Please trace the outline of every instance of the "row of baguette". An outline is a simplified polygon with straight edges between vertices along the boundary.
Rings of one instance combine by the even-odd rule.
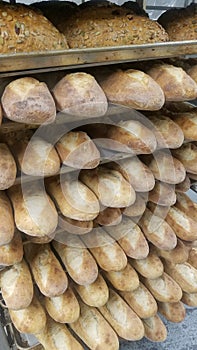
[[[120,70],[122,69],[100,69],[95,72],[96,80],[93,75],[82,72],[78,72],[67,74],[61,72],[39,77],[47,82],[42,82],[32,77],[25,77],[10,81],[5,80],[2,84],[1,91],[2,93],[1,100],[3,116],[13,121],[30,124],[49,124],[54,122],[58,117],[56,110],[73,116],[73,120],[79,118],[98,117],[106,114],[109,102],[122,105],[140,110],[147,110],[152,111],[161,109],[165,101],[185,101],[197,99],[197,81],[196,66],[194,65],[188,69],[187,73],[181,68],[168,63],[160,62],[152,65],[143,71],[134,69]]]

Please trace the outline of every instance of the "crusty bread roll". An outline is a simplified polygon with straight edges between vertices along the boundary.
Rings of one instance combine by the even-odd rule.
[[[124,215],[132,218],[133,217],[141,216],[144,212],[146,208],[146,200],[138,193],[136,193],[136,199],[134,203],[128,207],[122,209],[122,212]]]
[[[105,231],[107,231],[119,244],[126,254],[128,256],[135,259],[141,259],[146,258],[149,252],[149,247],[147,241],[138,225],[136,225],[133,221],[126,217],[124,217],[122,221],[119,225],[117,225],[114,227],[105,227]]]
[[[82,235],[80,234],[85,234],[92,231],[93,225],[93,221],[84,221],[76,220],[66,217],[61,214],[59,214],[58,217],[58,225],[67,232],[73,234]]]
[[[146,192],[152,190],[154,186],[155,182],[154,176],[150,170],[146,165],[141,162],[137,156],[133,156],[133,157],[125,159],[120,160],[117,162],[111,162],[105,165],[110,169],[111,169],[119,171],[124,177],[132,186],[135,190],[135,191],[142,192]],[[140,180],[143,178],[143,181]]]
[[[75,220],[86,221],[92,220],[98,215],[99,211],[99,203],[94,193],[84,184],[80,181],[74,178],[74,179],[67,177],[61,180],[57,178],[52,178],[47,181],[47,190],[52,197],[56,203],[62,214],[67,217]]]
[[[197,269],[197,248],[192,248],[189,252],[189,256],[187,262],[191,265],[196,269]]]
[[[176,184],[182,182],[185,178],[186,174],[185,169],[182,163],[177,159],[171,156],[170,152],[158,151],[153,154],[153,156],[144,157],[143,160],[149,167],[156,179],[170,184]]]
[[[181,301],[185,304],[192,307],[197,307],[197,293],[189,293],[183,292],[183,295]]]
[[[43,236],[52,234],[55,230],[57,226],[58,221],[58,217],[56,209],[53,202],[44,190],[41,185],[34,183],[33,184],[21,187],[20,185],[14,186],[8,190],[8,194],[11,200],[13,206],[15,222],[18,229],[23,232],[32,236]]]
[[[160,249],[154,246],[151,246],[151,250],[159,256],[171,262],[178,263],[183,263],[187,261],[189,253],[189,250],[183,242],[179,239],[177,239],[177,244],[175,248],[169,251]]]
[[[84,349],[82,345],[78,342],[68,329],[66,325],[59,323],[55,322],[54,320],[47,316],[47,320],[46,324],[44,328],[41,332],[37,332],[35,335],[38,340],[43,346],[45,350],[82,350]]]
[[[144,110],[159,110],[163,106],[164,102],[164,94],[162,90],[158,84],[149,76],[145,73],[139,70],[129,69],[124,71],[119,69],[119,70],[113,72],[108,76],[104,79],[99,82],[104,91],[109,101],[118,104],[124,105],[135,109]]]
[[[174,186],[160,181],[156,181],[154,188],[149,192],[148,196],[148,200],[156,204],[162,205],[165,206],[170,206],[176,203],[176,195],[175,191]]]
[[[197,84],[197,65],[195,64],[193,65],[187,70],[187,74],[189,74],[189,75]]]
[[[158,64],[154,65],[151,69],[149,69],[147,73],[159,84],[163,91],[165,96],[166,101],[183,101],[192,100],[197,97],[197,85],[193,79],[180,67],[176,67],[169,64],[165,64],[161,63],[163,64]]]
[[[163,219],[165,219],[168,212],[170,208],[170,206],[164,206],[156,204],[150,201],[148,202],[147,203],[147,208],[150,209],[153,214]]]
[[[193,141],[197,141],[197,116],[196,111],[192,111],[190,112],[182,113],[178,113],[174,115],[173,116],[173,121],[181,128],[184,135],[185,139]]]
[[[103,271],[103,273],[106,279],[111,283],[114,288],[120,291],[132,291],[139,287],[139,279],[138,275],[131,265],[128,262],[126,266],[123,270],[117,271]]]
[[[191,218],[196,221],[197,219],[197,203],[196,203],[189,198],[189,196],[184,193],[177,193],[177,198],[175,206]]]
[[[164,268],[162,262],[156,253],[150,252],[148,256],[144,259],[129,259],[130,264],[136,269],[138,273],[147,278],[151,278],[154,279],[159,277],[163,274],[164,270]]]
[[[186,192],[190,189],[191,183],[190,178],[187,173],[186,176],[184,180],[180,183],[175,185],[175,191],[178,192]]]
[[[15,229],[14,235],[11,241],[8,243],[4,245],[0,246],[0,266],[10,266],[20,262],[22,260],[23,256],[23,247],[21,234]]]
[[[179,126],[172,120],[167,116],[161,114],[157,116],[158,115],[152,115],[148,116],[148,118],[153,125],[153,131],[155,135],[157,142],[157,148],[161,149],[164,148],[171,148],[169,149],[177,148],[181,146],[184,140],[184,136],[183,132]]]
[[[35,295],[34,296],[30,305],[20,310],[9,310],[10,316],[13,323],[17,330],[22,333],[30,333],[34,334],[42,331],[42,330],[45,326],[46,322],[46,314],[43,307]]]
[[[82,72],[76,72],[65,75],[54,87],[52,91],[56,104],[58,110],[65,113],[70,114],[76,117],[98,117],[103,115],[106,113],[108,106],[107,99],[102,89],[92,75]]]
[[[101,350],[119,350],[119,343],[118,338],[115,332],[109,324],[97,309],[86,305],[81,301],[79,301],[81,313],[79,319],[75,322],[69,325],[71,328],[86,345],[92,350],[96,349]]]
[[[174,248],[176,248],[175,247],[177,243],[177,238],[175,233],[168,223],[164,220],[155,215],[147,208],[142,216],[139,221],[139,225],[144,233],[146,238],[153,244],[160,249],[166,250],[170,250]]]
[[[65,266],[68,273],[75,282],[80,285],[84,285],[93,283],[96,279],[98,275],[98,268],[96,263],[94,259],[90,253],[80,240],[79,245],[81,246],[77,246],[77,237],[75,237],[76,245],[74,246],[70,246],[60,243],[56,241],[53,241],[53,246],[60,257],[62,261]]]
[[[0,192],[0,246],[3,245],[8,244],[13,239],[14,233],[14,222],[13,213],[10,201],[5,192],[1,191]],[[0,264],[1,266],[1,262]]]
[[[125,268],[127,263],[127,258],[124,252],[117,242],[111,237],[100,227],[94,229],[94,234],[91,233],[84,235],[81,237],[86,246],[87,246],[94,257],[98,264],[103,270],[108,271],[117,271],[121,270]]]
[[[144,284],[149,290],[152,294],[156,300],[163,302],[177,302],[181,299],[182,295],[182,291],[179,285],[180,284],[177,284],[173,278],[173,276],[171,277],[165,272],[159,277],[154,279],[150,278],[144,278],[142,279]]]
[[[27,264],[24,259],[22,261],[12,266],[7,269],[2,271],[0,275],[0,282],[2,295],[4,300],[6,304],[9,309],[17,310],[25,308],[29,306],[32,300],[33,296],[33,284],[30,271]]]
[[[185,307],[181,301],[175,302],[177,303],[158,302],[158,309],[159,313],[163,315],[168,321],[178,323],[183,321],[185,317],[186,313]]]
[[[0,170],[1,168],[0,175],[0,190],[4,190],[7,189],[13,185],[15,181],[16,177],[17,170],[15,161],[7,145],[3,143],[0,143]]]
[[[58,141],[55,146],[57,150],[61,160],[63,164],[74,168],[81,169],[89,169],[94,168],[99,165],[100,159],[100,153],[95,144],[85,132],[81,131],[70,131],[61,137]]]
[[[140,282],[140,284],[138,288],[133,291],[129,291],[119,292],[119,293],[124,299],[128,304],[140,318],[148,318],[156,314],[157,310],[157,305],[156,301],[153,296],[145,286]]]
[[[41,138],[34,135],[30,140],[21,140],[15,143],[12,147],[13,152],[17,160],[19,169],[25,174],[29,175],[38,176],[51,176],[59,172],[60,168],[60,160],[58,155],[53,145]]]
[[[49,235],[39,236],[32,236],[28,234],[29,235],[27,235],[23,233],[23,237],[25,238],[25,243],[30,242],[38,244],[43,244],[51,242],[54,238],[56,234],[56,231],[53,232],[53,233]]]
[[[109,292],[109,298],[107,302],[104,306],[100,307],[99,310],[101,313],[116,332],[120,338],[134,341],[139,340],[144,336],[144,327],[142,322],[135,312],[131,309],[128,305],[114,290],[110,289]]]
[[[46,84],[37,80],[37,79],[29,77],[24,77],[11,81],[6,87],[1,98],[2,105],[5,116],[9,119],[17,122],[31,124],[49,124],[55,121],[56,114],[56,110],[55,103]]]
[[[192,143],[184,143],[179,149],[173,150],[173,156],[181,162],[184,166],[187,172],[190,173],[197,174],[197,161],[196,163],[197,157],[197,146]]]
[[[157,342],[161,342],[166,340],[167,335],[167,331],[166,327],[163,322],[158,315],[158,314],[155,315],[149,318],[144,319],[143,321],[145,333],[145,337],[151,341]]]
[[[100,273],[97,278],[93,283],[85,285],[81,286],[83,285],[74,284],[74,287],[84,303],[90,306],[96,307],[100,307],[106,304],[107,301],[109,297],[109,290],[107,285],[104,279]]]
[[[164,265],[165,271],[178,283],[184,292],[189,293],[197,293],[197,271],[193,266],[186,262],[181,264],[175,264],[171,262],[165,260]]]
[[[80,314],[80,309],[79,304],[75,295],[71,287],[69,286],[64,293],[58,296],[52,297],[45,297],[44,300],[44,304],[46,309],[48,313],[56,322],[65,323],[70,323],[75,322],[78,318]]]
[[[124,178],[118,171],[108,169],[104,166],[100,166],[95,169],[89,170],[85,170],[80,173],[80,180],[87,186],[95,193],[99,200],[104,206],[118,208],[125,207],[130,205],[134,203],[136,197],[134,189],[132,187]]]
[[[50,297],[54,297],[63,294],[67,288],[68,284],[68,280],[66,274],[63,269],[58,260],[55,256],[51,249],[49,244],[40,244],[38,245],[33,243],[29,243],[24,246],[26,260],[28,261],[29,265],[35,281],[40,290],[43,295]]]
[[[103,226],[115,226],[119,224],[122,220],[122,214],[120,209],[118,208],[112,208],[108,207],[104,209],[99,213],[99,214],[94,221],[97,224]]]

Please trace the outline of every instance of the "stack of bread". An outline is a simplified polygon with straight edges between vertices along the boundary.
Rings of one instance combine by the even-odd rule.
[[[34,78],[22,78],[14,80],[5,87],[1,97],[3,121],[0,131],[1,143],[0,172],[1,187],[0,198],[0,265],[4,268],[0,273],[1,293],[15,328],[20,332],[34,334],[45,350],[81,350],[86,346],[91,349],[114,350],[119,348],[119,338],[134,341],[145,338],[158,342],[166,340],[167,330],[160,315],[172,322],[182,322],[186,313],[186,305],[197,307],[197,206],[185,193],[190,187],[190,180],[197,176],[196,160],[197,156],[196,108],[184,102],[197,98],[197,84],[183,69],[167,64],[158,64],[148,68],[147,72],[132,69],[104,72],[98,80],[86,73],[67,74],[51,88]],[[16,123],[32,124],[31,130],[18,136],[1,133],[6,118]],[[102,156],[106,150],[114,156],[124,152],[125,159],[102,164]],[[109,114],[108,102],[122,104],[126,114]],[[70,130],[72,124],[66,123],[67,116],[76,123],[82,114],[88,124],[74,124],[75,129]],[[64,114],[65,125],[57,121]],[[21,176],[21,183],[16,184],[16,176]],[[30,182],[22,182],[24,173]]]

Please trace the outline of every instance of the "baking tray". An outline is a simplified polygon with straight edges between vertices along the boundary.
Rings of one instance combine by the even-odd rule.
[[[120,46],[96,48],[78,49],[73,49],[26,53],[21,53],[0,55],[0,77],[5,77],[22,74],[32,73],[40,71],[40,72],[64,69],[69,69],[82,66],[94,66],[104,64],[108,64],[128,62],[139,60],[174,57],[182,56],[195,55],[197,54],[197,40],[189,41],[166,42],[150,44]]]

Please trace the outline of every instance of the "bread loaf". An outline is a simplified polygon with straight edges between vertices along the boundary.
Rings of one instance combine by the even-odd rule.
[[[174,188],[174,186],[160,181],[156,181],[154,188],[149,192],[148,196],[148,200],[156,204],[162,205],[165,206],[172,206],[176,201],[176,194]]]
[[[139,273],[143,276],[147,278],[155,279],[159,277],[163,274],[164,270],[164,268],[162,262],[158,256],[152,252],[150,252],[148,256],[144,259],[130,259],[129,261],[130,263],[137,271]]]
[[[163,322],[158,315],[158,314],[155,315],[149,318],[144,319],[143,322],[144,327],[145,331],[145,336],[148,340],[156,342],[161,342],[166,340],[167,335],[167,331],[166,327]]]
[[[39,245],[33,243],[29,243],[24,246],[26,259],[28,262],[35,281],[40,290],[43,295],[50,297],[54,297],[63,294],[67,288],[68,282],[66,274],[51,249],[49,244],[45,244]]]
[[[192,248],[189,252],[189,256],[187,262],[191,265],[197,270],[197,248]]]
[[[150,201],[148,202],[147,203],[147,208],[150,209],[153,214],[165,220],[167,213],[169,212],[170,206],[164,206],[156,204]]]
[[[182,299],[181,299],[183,303],[189,306],[193,307],[197,307],[197,293],[189,293],[183,292],[183,294]]]
[[[4,190],[7,189],[13,185],[15,181],[17,172],[16,165],[15,161],[7,145],[3,143],[0,143],[0,170],[1,168],[0,175],[0,190]]]
[[[11,241],[8,243],[4,245],[0,246],[0,266],[10,266],[20,262],[22,260],[23,256],[23,246],[22,241],[21,234],[15,229],[14,235]]]
[[[70,131],[61,137],[56,144],[56,148],[63,164],[77,169],[89,169],[94,168],[99,165],[100,159],[100,154],[97,148],[94,143],[86,133],[82,131]]]
[[[197,203],[196,203],[189,198],[188,195],[187,195],[183,193],[177,193],[177,198],[175,206],[187,215],[192,219],[196,221],[197,219]]]
[[[139,279],[138,275],[132,266],[128,263],[127,263],[126,267],[123,269],[119,271],[103,271],[103,273],[105,277],[111,283],[113,287],[119,291],[132,291],[139,287]]]
[[[43,244],[48,243],[52,241],[56,235],[56,231],[53,232],[53,233],[49,235],[39,236],[32,236],[28,234],[29,235],[27,235],[23,233],[25,239],[25,243],[30,242],[38,244]]]
[[[90,306],[96,307],[100,307],[106,304],[107,301],[109,297],[109,290],[107,285],[104,279],[100,273],[97,278],[93,283],[85,285],[81,285],[75,284],[74,287],[84,303]]]
[[[193,65],[187,70],[187,74],[197,83],[197,65],[195,64]]]
[[[138,288],[133,291],[127,291],[119,292],[119,293],[124,299],[132,309],[140,318],[144,319],[151,317],[156,314],[157,310],[157,304],[154,298],[147,288],[140,282],[140,284]]]
[[[9,199],[5,193],[6,192],[0,191],[0,246],[3,245],[8,244],[13,239],[14,233],[14,221],[12,209]],[[1,266],[1,262],[0,264]]]
[[[178,263],[182,263],[186,262],[188,258],[189,250],[185,245],[180,239],[177,239],[177,244],[175,248],[169,251],[160,249],[154,246],[151,247],[151,250],[157,254],[159,256],[171,262]]]
[[[80,180],[87,186],[95,193],[99,200],[104,206],[118,208],[125,207],[130,205],[134,203],[135,199],[135,192],[132,187],[123,177],[118,171],[108,169],[104,166],[100,166],[95,169],[83,171],[80,174]]]
[[[76,245],[74,246],[68,246],[64,244],[60,243],[56,241],[53,241],[53,246],[60,257],[62,261],[65,266],[68,273],[75,282],[80,285],[85,285],[93,283],[96,279],[98,275],[98,268],[96,263],[94,259],[90,253],[80,240],[80,247]],[[75,240],[78,241],[76,236]]]
[[[172,157],[170,153],[162,151],[158,151],[153,154],[153,156],[143,157],[143,160],[149,167],[156,179],[170,184],[176,184],[182,182],[185,178],[186,174],[184,166],[185,166],[180,159],[180,157],[177,159],[176,154],[175,156],[177,150],[172,150],[176,152],[173,154],[176,158]]]
[[[45,350],[82,350],[84,349],[82,345],[78,342],[72,334],[71,334],[66,325],[59,323],[56,322],[49,317],[47,317],[47,321],[45,326],[43,330],[42,331],[35,334],[35,335],[38,340],[43,346]]]
[[[131,217],[134,217],[141,216],[144,212],[146,208],[146,200],[138,193],[136,193],[136,199],[134,203],[128,207],[122,209],[122,212],[125,216],[133,218]]]
[[[82,72],[76,72],[65,75],[54,87],[52,91],[56,104],[58,111],[69,114],[73,115],[75,117],[98,117],[103,115],[106,113],[108,106],[107,99],[102,89],[92,75]]]
[[[81,311],[79,319],[75,322],[69,325],[71,328],[86,345],[92,350],[96,349],[101,350],[119,350],[119,343],[118,338],[116,334],[109,324],[96,308],[91,307],[86,305],[81,301],[79,301]]]
[[[66,291],[62,294],[58,296],[52,297],[45,297],[44,300],[44,304],[46,309],[48,313],[56,322],[63,323],[70,323],[75,322],[78,318],[80,313],[80,309],[79,304],[75,295],[73,291],[70,286],[69,286]]]
[[[89,231],[90,233],[93,227],[93,221],[83,221],[71,219],[60,214],[58,216],[58,225],[67,232],[70,233],[79,235],[88,233]]]
[[[180,301],[179,301],[175,303],[166,303],[158,302],[158,309],[159,313],[163,315],[168,321],[177,323],[183,321],[186,315],[186,311],[184,306],[182,302]]]
[[[109,298],[107,302],[104,306],[100,307],[99,310],[101,313],[117,333],[119,337],[124,338],[122,339],[132,340],[132,341],[141,339],[144,335],[144,327],[142,322],[136,314],[128,305],[114,290],[110,289]]]
[[[196,111],[192,111],[190,112],[182,113],[178,113],[174,115],[173,116],[173,121],[182,129],[184,136],[185,139],[193,141],[197,141],[197,116]]]
[[[184,143],[179,149],[175,150],[173,150],[173,156],[177,158],[184,166],[187,172],[195,174],[197,174],[197,168],[196,164],[197,154],[197,146],[192,143]]]
[[[31,124],[49,124],[55,121],[56,114],[56,110],[54,101],[45,83],[41,82],[34,78],[28,77],[24,77],[12,81],[7,85],[5,89],[1,98],[2,105],[5,116],[9,119],[17,122]]]
[[[175,185],[175,188],[176,192],[186,192],[190,189],[191,183],[190,178],[187,173],[186,176],[184,180],[180,183]]]
[[[173,230],[167,222],[161,218],[155,215],[147,208],[140,220],[139,224],[147,239],[153,244],[160,249],[167,250],[169,250],[174,249],[177,243],[177,238],[174,231]]]
[[[165,64],[161,63],[163,64],[158,64],[154,65],[151,69],[149,69],[147,73],[153,78],[162,89],[164,93],[166,101],[181,101],[194,100],[197,96],[197,85],[193,79],[180,67],[176,67],[169,64]]]
[[[46,315],[44,309],[35,295],[34,296],[31,303],[28,307],[27,307],[21,310],[9,310],[10,316],[13,323],[17,330],[22,333],[30,333],[34,334],[42,331],[42,330],[45,326],[46,322]]]
[[[180,286],[184,292],[189,293],[197,293],[197,271],[193,266],[186,262],[181,264],[175,264],[168,261],[165,261],[164,266],[165,270]]]
[[[36,176],[51,176],[59,172],[60,168],[60,161],[57,153],[52,144],[51,144],[37,136],[33,136],[29,141],[27,140],[24,141],[22,140],[15,143],[12,148],[13,152],[18,163],[18,167],[24,174]]]
[[[33,296],[33,284],[30,272],[27,264],[24,259],[21,262],[17,263],[5,270],[1,272],[0,277],[0,282],[2,295],[4,300],[6,304],[9,309],[18,310],[23,309],[29,306],[32,300]]]
[[[146,258],[149,252],[149,247],[147,242],[141,230],[138,225],[136,225],[133,221],[126,217],[124,217],[122,221],[119,225],[117,225],[114,227],[105,227],[105,229],[118,243],[124,251],[126,255],[135,259],[141,259]]]
[[[53,203],[42,187],[37,183],[33,183],[33,184],[21,187],[20,185],[15,186],[9,189],[8,194],[11,200],[13,206],[15,222],[18,229],[23,232],[32,236],[44,236],[52,234],[55,230],[57,226],[58,218],[57,212]]]
[[[97,199],[93,192],[85,185],[80,181],[74,178],[70,177],[71,178],[65,177],[67,178],[61,180],[57,178],[52,178],[47,181],[47,189],[49,193],[52,197],[56,203],[62,214],[67,217],[75,220],[86,221],[92,220],[98,215],[99,211],[99,204]]]
[[[115,163],[116,162],[111,162],[105,165],[110,169],[112,169],[120,172],[124,177],[132,186],[135,190],[135,191],[142,192],[146,192],[152,190],[154,186],[155,182],[154,177],[152,173],[146,165],[141,162],[137,156],[133,156],[133,157],[125,159],[123,159]],[[140,180],[143,178],[143,181]]]
[[[119,224],[122,220],[122,214],[120,209],[118,208],[108,208],[108,207],[101,211],[97,217],[94,221],[97,224],[103,226],[115,226]]]
[[[117,242],[116,242],[101,228],[94,228],[94,234],[90,233],[82,236],[82,240],[89,249],[92,254],[100,267],[106,271],[117,271],[121,270],[125,268],[127,263],[127,258],[124,252]]]

